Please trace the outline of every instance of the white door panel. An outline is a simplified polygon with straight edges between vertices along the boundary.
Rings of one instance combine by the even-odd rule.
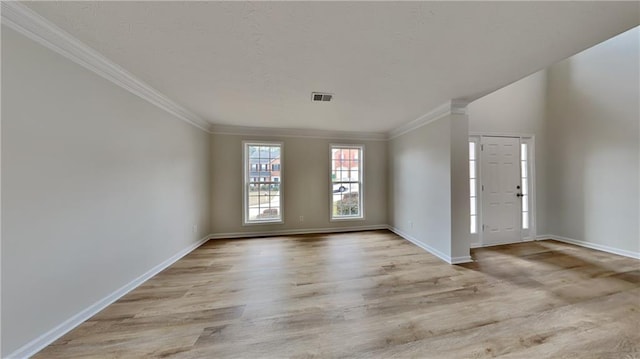
[[[520,193],[520,175],[519,138],[499,137],[482,137],[483,149],[481,153],[481,180],[484,187],[482,195],[482,212],[484,228],[483,237],[483,244],[494,244],[515,242],[521,240],[520,219],[520,197],[516,196]]]

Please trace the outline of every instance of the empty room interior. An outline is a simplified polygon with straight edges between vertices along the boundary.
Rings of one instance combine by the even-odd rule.
[[[217,2],[1,1],[1,332],[1,358],[637,358],[640,351],[640,2]]]

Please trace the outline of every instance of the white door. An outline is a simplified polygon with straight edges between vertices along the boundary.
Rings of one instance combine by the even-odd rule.
[[[521,240],[521,218],[520,161],[519,151],[520,147],[520,139],[508,137],[482,137],[481,142],[482,147],[481,156],[482,210],[483,231],[482,238],[483,245],[488,245],[517,242]]]

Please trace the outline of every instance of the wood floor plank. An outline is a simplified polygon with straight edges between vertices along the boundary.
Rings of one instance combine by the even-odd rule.
[[[474,263],[455,266],[449,265],[388,231],[370,231],[344,234],[321,234],[245,239],[211,240],[37,354],[34,358],[495,358],[640,358],[640,261],[552,241],[532,242],[473,250]]]

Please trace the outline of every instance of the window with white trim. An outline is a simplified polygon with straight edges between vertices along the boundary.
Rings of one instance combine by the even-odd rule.
[[[361,219],[364,217],[363,210],[363,166],[364,146],[360,145],[331,145],[330,153],[331,157],[331,220],[350,219]]]
[[[520,160],[521,164],[521,188],[522,216],[522,229],[529,229],[529,187],[529,180],[528,157],[528,143],[521,143],[521,148],[520,152],[521,156]]]
[[[470,233],[474,234],[478,232],[478,208],[477,210],[478,204],[477,196],[478,190],[478,176],[477,174],[478,170],[477,162],[478,164],[477,152],[477,139],[469,139],[469,170],[470,198]]]
[[[244,142],[244,224],[278,223],[282,223],[283,194],[282,190],[283,182],[283,174],[282,156],[283,144],[276,142]]]

